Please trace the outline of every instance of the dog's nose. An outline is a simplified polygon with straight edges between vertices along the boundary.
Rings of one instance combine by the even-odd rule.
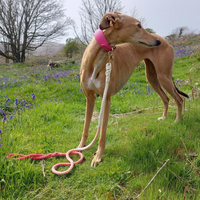
[[[156,46],[159,46],[161,43],[161,41],[157,39],[156,42]]]

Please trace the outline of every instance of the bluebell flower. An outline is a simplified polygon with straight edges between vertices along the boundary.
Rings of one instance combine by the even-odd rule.
[[[22,100],[21,104],[23,105],[21,106],[27,107],[27,102],[24,100]]]
[[[3,146],[2,142],[1,144],[0,142],[0,147]]]
[[[7,117],[5,115],[2,121],[5,122],[7,119]]]
[[[31,95],[32,96],[32,100],[35,100],[35,96],[33,92]]]
[[[18,98],[16,98],[14,104],[17,105],[18,105],[18,101],[19,103]]]
[[[2,130],[0,130],[0,135],[2,132]]]
[[[2,111],[4,110],[0,109],[0,113],[5,117],[6,117],[6,114]]]
[[[12,119],[13,117],[14,116],[10,116],[9,119]]]
[[[3,112],[4,113],[2,109],[0,109],[0,112],[3,116]]]
[[[6,103],[10,102],[10,98],[9,97],[6,101]]]
[[[22,76],[25,77],[23,78],[28,79],[27,75],[26,74]]]
[[[136,91],[134,90],[131,92],[134,94],[136,94]]]

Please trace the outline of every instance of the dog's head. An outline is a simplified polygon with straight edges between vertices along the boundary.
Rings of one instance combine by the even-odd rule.
[[[108,40],[111,45],[114,45],[122,43],[130,43],[147,47],[151,47],[160,45],[161,43],[157,38],[145,30],[142,26],[140,22],[136,19],[132,17],[125,15],[122,14],[118,12],[114,12],[112,13],[108,13],[104,15],[101,21],[99,26],[101,30],[105,30],[104,33]]]

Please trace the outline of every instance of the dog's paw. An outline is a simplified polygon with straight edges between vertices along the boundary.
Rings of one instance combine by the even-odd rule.
[[[160,117],[159,116],[158,121],[161,121],[165,119],[167,117]]]
[[[91,163],[91,167],[95,167],[101,162],[101,158],[98,156],[96,155],[98,154],[96,154],[93,159]]]

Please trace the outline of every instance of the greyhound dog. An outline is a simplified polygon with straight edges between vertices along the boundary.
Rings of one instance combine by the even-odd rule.
[[[109,44],[117,48],[112,52],[113,58],[111,61],[113,67],[110,77],[110,82],[106,99],[103,113],[102,128],[97,151],[92,161],[91,166],[93,166],[101,161],[103,152],[105,148],[106,134],[107,125],[109,116],[111,96],[120,91],[126,83],[133,72],[134,69],[140,61],[144,60],[146,65],[146,75],[149,82],[155,91],[158,93],[162,100],[164,105],[164,111],[162,117],[157,119],[162,120],[166,118],[168,109],[169,99],[164,91],[162,87],[173,97],[177,105],[177,114],[175,122],[181,119],[183,100],[179,94],[188,97],[186,94],[178,90],[174,84],[172,77],[174,54],[173,47],[168,44],[165,39],[157,35],[149,33],[145,30],[137,19],[131,17],[117,12],[109,13],[104,15],[100,23],[100,28],[103,32],[106,39]],[[98,44],[95,38],[93,38],[84,53],[80,71],[81,80],[80,80],[82,89],[86,97],[86,108],[84,128],[81,141],[78,147],[84,147],[88,136],[89,127],[91,120],[95,103],[96,94],[103,95],[105,84],[105,67],[108,62],[107,52]]]

